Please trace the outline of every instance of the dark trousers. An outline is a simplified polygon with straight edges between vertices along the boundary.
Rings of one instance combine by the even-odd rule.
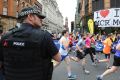
[[[96,55],[95,48],[91,47],[90,49],[93,55]]]
[[[84,52],[84,57],[88,54],[89,54],[92,62],[94,62],[94,58],[93,54],[91,50],[91,48],[87,48],[84,50],[85,54]]]

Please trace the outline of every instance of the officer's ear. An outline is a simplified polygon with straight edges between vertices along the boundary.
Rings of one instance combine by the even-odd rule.
[[[33,21],[34,19],[34,15],[32,14],[28,14],[28,16],[27,16],[30,21]]]

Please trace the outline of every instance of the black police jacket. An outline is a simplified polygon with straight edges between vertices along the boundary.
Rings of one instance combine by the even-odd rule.
[[[3,63],[4,71],[6,80],[51,80],[52,73],[53,69],[53,64],[51,62],[52,57],[58,52],[57,48],[56,47],[53,43],[52,39],[50,38],[50,34],[48,32],[35,28],[32,27],[32,25],[25,23],[19,28],[17,28],[12,30],[3,36],[1,42],[1,51],[0,55],[3,57],[0,57],[0,59]]]

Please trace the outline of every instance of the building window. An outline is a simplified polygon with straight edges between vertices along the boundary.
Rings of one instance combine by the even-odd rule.
[[[3,15],[7,15],[7,10],[8,4],[8,0],[4,0],[3,3]]]
[[[98,0],[100,1],[99,4],[99,9],[104,9],[104,0]]]
[[[116,8],[120,8],[120,0],[113,0],[116,1]]]
[[[18,17],[18,10],[16,13],[16,17]]]
[[[3,5],[3,7],[7,7],[9,5],[7,3],[9,2],[6,0],[4,0]]]
[[[104,0],[94,0],[92,3],[92,9],[93,11],[97,11],[103,9],[104,9]]]
[[[29,0],[29,3],[31,3],[31,0]]]
[[[45,11],[44,10],[44,15],[47,16],[47,12]]]
[[[25,7],[25,2],[22,2],[22,7]]]
[[[30,0],[25,0],[27,3],[32,4],[32,1]]]
[[[24,0],[27,2],[29,2],[29,0]]]
[[[16,3],[17,7],[19,3],[18,2],[17,0]]]
[[[3,8],[3,15],[7,15],[7,8]]]
[[[26,6],[27,7],[29,7],[28,3]]]
[[[17,0],[16,3],[17,6],[19,6],[20,2],[20,0]]]
[[[31,3],[31,0],[24,0],[28,3]]]
[[[81,4],[79,2],[78,7],[78,13],[80,13],[81,8]]]
[[[110,4],[111,8],[119,8],[120,6],[119,2],[120,4],[120,0],[110,0]]]

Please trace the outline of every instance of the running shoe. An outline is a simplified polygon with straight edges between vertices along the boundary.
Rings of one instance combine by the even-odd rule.
[[[72,76],[68,76],[68,79],[76,79],[76,75],[70,75]]]
[[[95,59],[95,63],[100,63],[98,59]]]
[[[94,66],[96,66],[96,63],[94,62],[91,64]]]
[[[102,80],[102,79],[99,74],[97,77],[97,80]]]
[[[90,74],[90,71],[89,71],[85,69],[84,72],[86,74]]]
[[[108,69],[111,69],[111,67],[109,66],[105,67]]]

